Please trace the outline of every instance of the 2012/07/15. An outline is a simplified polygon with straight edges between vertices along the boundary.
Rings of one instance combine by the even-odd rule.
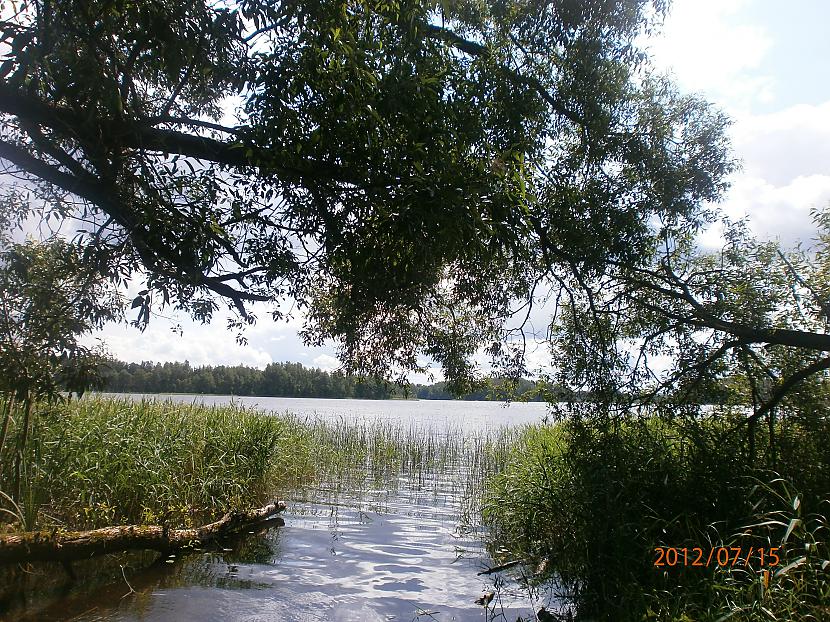
[[[779,554],[780,547],[749,547],[745,549],[741,547],[713,547],[708,550],[708,555],[703,548],[697,547],[692,548],[662,547],[656,547],[654,550],[657,556],[654,562],[654,567],[674,567],[679,565],[697,567],[710,567],[713,562],[721,567],[735,566],[742,562],[744,566],[749,566],[750,561],[754,555],[761,566],[774,567],[782,563]],[[746,555],[742,554],[746,551]]]

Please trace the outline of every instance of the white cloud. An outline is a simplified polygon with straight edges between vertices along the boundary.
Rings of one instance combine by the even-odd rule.
[[[830,204],[830,101],[816,105],[797,105],[773,113],[753,115],[745,114],[738,117],[731,131],[735,153],[743,162],[742,170],[733,175],[731,188],[721,208],[732,220],[749,216],[750,230],[761,239],[778,239],[788,247],[800,241],[808,245],[816,234],[810,213],[813,208],[821,208]],[[722,242],[719,229],[715,228],[702,237],[701,243],[709,248],[719,246]]]
[[[830,100],[818,105],[798,105],[768,114],[739,116],[731,131],[736,154],[743,159],[745,173],[765,180],[778,186],[791,183],[795,178],[830,174]]]
[[[750,228],[758,237],[766,239],[778,239],[785,245],[790,246],[800,241],[809,245],[816,233],[810,214],[811,209],[824,206],[830,203],[830,174],[822,175],[799,176],[786,184],[777,186],[759,177],[745,176],[738,179],[735,183],[724,206],[724,210],[729,217],[734,219],[748,215]]]
[[[696,91],[728,112],[735,119],[730,131],[735,156],[743,162],[742,170],[733,175],[731,188],[722,207],[731,218],[750,217],[750,229],[762,239],[779,239],[788,246],[800,240],[808,244],[815,234],[809,210],[830,203],[830,96],[823,103],[795,105],[761,115],[757,111],[776,99],[775,86],[788,84],[798,92],[805,90],[783,73],[772,52],[779,54],[797,44],[789,31],[778,29],[757,1],[749,0],[675,0],[661,35],[646,42],[658,69],[671,71],[682,89]],[[720,246],[719,228],[713,228],[701,240],[705,246]]]
[[[539,340],[528,344],[528,349],[526,359],[526,366],[529,373],[530,377],[536,377],[539,373],[550,374],[554,372],[556,367],[550,349],[550,344],[544,341]]]
[[[773,97],[774,79],[757,71],[772,45],[772,38],[766,29],[757,25],[736,24],[732,21],[747,4],[746,0],[675,0],[660,35],[646,42],[647,47],[651,50],[656,67],[663,71],[670,71],[685,90],[700,92],[731,109],[749,107],[752,101],[768,101]]]
[[[184,326],[182,336],[174,332],[167,321],[155,319],[143,333],[135,328],[122,325],[109,325],[102,331],[92,336],[89,340],[100,338],[104,340],[107,349],[114,357],[127,362],[140,362],[146,360],[158,362],[187,360],[193,365],[235,365],[242,364],[262,368],[272,361],[271,355],[254,345],[243,346],[236,342],[234,334],[217,326],[208,326],[194,325]]]
[[[728,196],[722,207],[723,212],[734,221],[748,216],[749,229],[757,238],[779,240],[785,247],[791,247],[800,242],[809,248],[817,233],[810,213],[813,208],[821,208],[830,204],[830,174],[797,177],[788,184],[777,186],[759,177],[743,176],[736,179]],[[705,248],[713,250],[723,245],[722,228],[717,224],[699,237],[699,243]]]
[[[335,357],[325,354],[320,354],[312,360],[314,367],[318,368],[324,371],[336,371],[340,366],[340,361]]]
[[[131,326],[112,324],[86,338],[86,343],[92,343],[97,339],[102,339],[113,356],[127,362],[150,360],[157,362],[186,360],[195,365],[247,365],[261,368],[272,362],[301,360],[307,365],[311,364],[332,370],[340,365],[333,356],[335,350],[329,346],[309,348],[299,337],[298,331],[302,326],[303,316],[295,310],[292,319],[273,321],[266,305],[259,304],[250,309],[258,319],[254,325],[246,327],[243,333],[249,343],[241,345],[235,341],[236,331],[227,330],[226,325],[230,312],[223,310],[216,313],[210,325],[203,325],[193,321],[186,314],[163,310],[164,317],[154,316],[144,334]],[[133,296],[144,284],[135,280],[129,285]],[[177,323],[182,329],[182,336],[171,330]],[[320,358],[320,363],[310,360],[315,357]],[[289,310],[286,302],[282,311]]]

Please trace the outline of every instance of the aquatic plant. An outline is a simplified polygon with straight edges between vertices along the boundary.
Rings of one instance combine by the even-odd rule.
[[[267,479],[274,466],[273,458],[282,427],[279,421],[239,409],[145,401],[113,400],[94,398],[54,404],[39,403],[27,455],[28,472],[20,505],[29,517],[25,526],[89,528],[121,523],[161,523],[188,526],[232,508],[254,505],[264,499]],[[5,490],[12,472],[8,458],[0,466],[0,482]]]
[[[799,432],[791,420],[778,423],[777,438],[788,436],[790,441],[778,445],[774,461],[801,494],[779,492],[774,512],[758,500],[758,490],[771,488],[758,483],[781,479],[768,468],[769,448],[756,447],[757,462],[748,462],[742,438],[730,433],[732,423],[728,415],[669,423],[650,416],[633,417],[609,426],[580,420],[525,429],[505,469],[495,476],[483,508],[494,546],[506,547],[512,556],[541,563],[539,581],[550,581],[574,603],[579,619],[643,620],[699,620],[826,619],[828,597],[826,538],[826,500],[830,485],[827,452],[813,443],[796,443]],[[761,549],[769,567],[770,550],[777,547],[781,560],[759,593]],[[722,564],[708,552],[741,547],[741,564]],[[811,516],[810,520],[793,515],[795,509]],[[806,460],[813,461],[808,473],[802,466]],[[673,555],[661,564],[658,555]],[[777,611],[775,619],[763,611]]]
[[[16,507],[1,499],[2,520],[12,521],[25,528],[66,526],[79,529],[126,523],[167,523],[173,526],[190,526],[231,509],[257,506],[274,495],[290,501],[317,500],[358,504],[388,496],[400,485],[422,485],[421,494],[446,494],[450,489],[469,525],[477,524],[484,482],[504,464],[515,432],[504,430],[486,434],[463,434],[458,431],[443,432],[385,422],[326,421],[284,413],[265,413],[234,406],[215,406],[94,397],[63,403],[38,405],[27,458],[29,469],[21,500]],[[9,456],[0,465],[0,489],[5,490],[14,475]]]

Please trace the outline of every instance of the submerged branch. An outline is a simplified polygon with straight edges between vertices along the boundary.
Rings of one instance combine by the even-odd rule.
[[[94,530],[77,532],[56,532],[42,531],[0,536],[0,564],[39,561],[71,561],[119,551],[145,549],[167,552],[206,543],[220,536],[236,532],[269,520],[286,508],[282,501],[275,501],[262,508],[227,514],[218,521],[193,529],[172,529],[157,525],[132,525],[108,527]]]

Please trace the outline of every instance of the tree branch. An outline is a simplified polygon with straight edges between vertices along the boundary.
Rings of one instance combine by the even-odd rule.
[[[365,185],[367,175],[366,171],[354,171],[339,166],[312,160],[301,162],[287,162],[280,153],[254,145],[237,142],[224,142],[208,137],[147,126],[147,119],[137,119],[131,122],[112,118],[101,118],[91,119],[81,116],[66,108],[53,106],[4,84],[0,84],[0,111],[16,116],[21,120],[48,127],[74,140],[80,140],[87,145],[96,145],[100,143],[100,136],[117,136],[121,145],[126,148],[180,155],[237,168],[257,168],[263,173],[278,173],[286,179],[316,183],[321,179],[360,186]],[[186,125],[198,125],[203,123],[197,120],[188,120]]]
[[[114,195],[98,185],[96,178],[90,174],[86,179],[80,179],[34,157],[20,147],[4,141],[0,141],[0,158],[7,160],[43,181],[56,186],[89,201],[114,218],[117,223],[126,229],[131,240],[146,266],[163,275],[179,280],[183,277],[158,265],[159,258],[163,258],[179,269],[198,286],[202,286],[232,301],[243,316],[248,316],[243,302],[267,301],[271,299],[267,296],[236,290],[215,277],[207,276],[194,266],[182,265],[180,259],[169,257],[167,250],[159,245],[158,241],[145,234],[144,230],[133,215],[114,199]]]
[[[672,280],[682,291],[670,289],[644,279],[638,279],[623,274],[623,279],[630,283],[688,304],[692,307],[691,315],[687,319],[689,325],[712,329],[727,333],[739,338],[745,343],[760,343],[786,346],[826,352],[830,352],[830,335],[827,334],[789,329],[759,328],[720,318],[709,311],[690,291],[687,284],[675,275]],[[643,300],[637,300],[639,304],[647,305]],[[678,319],[683,316],[669,315]],[[655,306],[655,310],[666,311]]]
[[[788,377],[778,385],[774,394],[758,409],[750,416],[741,421],[727,432],[724,434],[732,434],[743,427],[754,423],[770,412],[787,396],[789,392],[799,384],[814,374],[830,369],[830,357],[818,359],[818,360]]]
[[[577,125],[582,126],[586,125],[585,121],[575,112],[567,108],[562,101],[553,96],[538,79],[532,76],[523,75],[507,67],[499,65],[499,70],[503,72],[508,79],[515,84],[533,90],[544,99],[553,110]],[[438,39],[459,50],[471,56],[482,57],[490,57],[490,51],[486,46],[467,40],[448,29],[432,24],[422,23],[421,27],[428,37]]]
[[[227,514],[220,520],[194,529],[171,529],[158,525],[134,525],[118,526],[80,532],[31,532],[0,536],[0,563],[15,563],[37,561],[71,561],[118,551],[144,549],[167,552],[206,543],[221,536],[242,530],[271,519],[286,508],[283,502],[273,502],[259,509]]]

